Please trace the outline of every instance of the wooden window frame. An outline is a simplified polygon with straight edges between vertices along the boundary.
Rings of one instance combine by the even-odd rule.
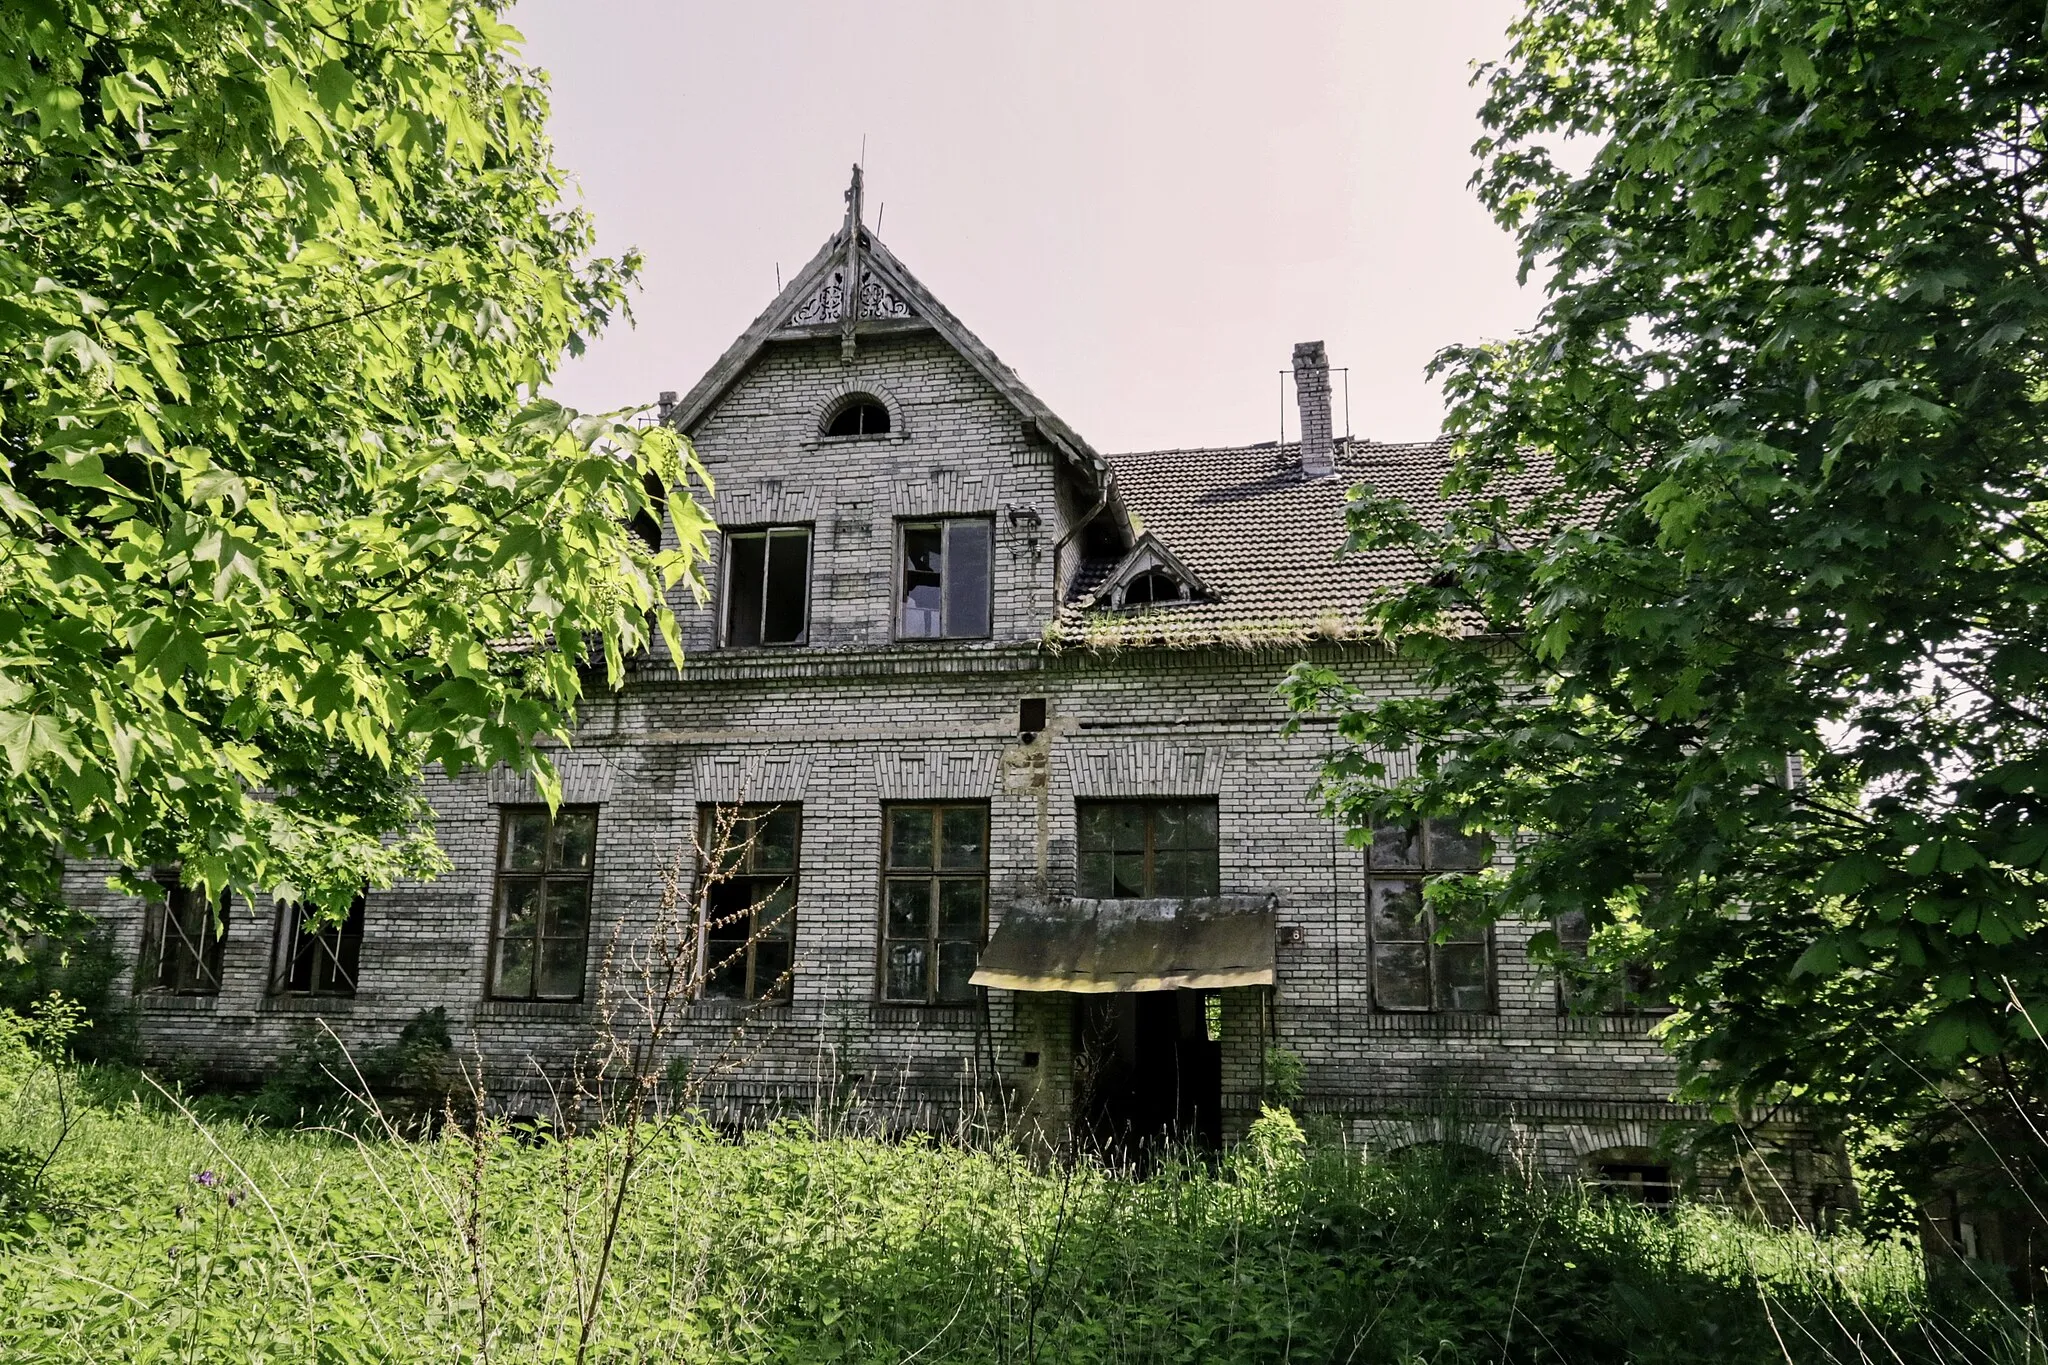
[[[785,803],[703,803],[698,808],[697,866],[698,882],[693,950],[700,969],[697,982],[702,999],[736,1000],[751,1006],[791,1004],[796,974],[795,951],[799,919],[803,839],[802,804]],[[712,867],[713,860],[724,852],[718,832],[721,818],[728,813],[738,822],[756,822],[766,816],[788,813],[793,825],[788,868],[759,868],[754,861],[754,835],[746,835],[738,846],[743,849],[741,866],[726,872]],[[730,951],[713,961],[713,929],[722,928],[724,916],[714,916],[711,901],[720,887],[742,883],[768,894],[750,896],[746,912],[748,918],[741,948],[738,992],[711,989],[734,954]],[[764,935],[759,915],[769,899],[786,888],[788,908],[775,922],[787,919],[787,934]],[[761,989],[762,943],[787,944],[788,963],[770,978],[773,991]],[[730,942],[732,935],[719,935],[719,941]]]
[[[556,1003],[582,1002],[587,989],[589,970],[589,944],[597,848],[600,831],[599,807],[593,804],[563,805],[551,813],[544,804],[510,804],[499,807],[499,825],[493,887],[487,993],[492,1000]],[[525,990],[513,990],[503,978],[505,944],[512,936],[506,933],[509,887],[538,882],[541,898],[532,933],[517,935],[533,943]],[[543,992],[543,960],[549,943],[578,943],[577,989],[573,995]],[[537,868],[508,867],[509,843],[515,820],[536,814],[546,817],[542,861]],[[557,866],[557,831],[567,817],[587,815],[590,821],[588,865],[580,869]],[[549,903],[557,886],[582,888],[582,926],[578,935],[543,932],[545,926],[559,923]]]
[[[995,632],[996,546],[995,518],[989,513],[898,518],[895,524],[891,608],[892,637],[896,642],[915,643],[993,639]],[[947,584],[951,572],[953,527],[974,524],[987,530],[989,552],[986,571],[986,601],[987,629],[977,633],[956,632],[953,628]],[[936,527],[941,533],[940,629],[936,635],[912,634],[905,631],[905,579],[910,569],[906,541],[910,530]]]
[[[943,945],[965,942],[965,937],[944,934],[940,909],[946,884],[971,884],[979,887],[979,915],[973,938],[975,960],[987,941],[990,846],[990,807],[987,801],[889,801],[882,806],[882,849],[876,996],[883,1004],[958,1008],[976,1002],[979,991],[970,986],[965,996],[941,997]],[[944,823],[947,812],[972,811],[980,818],[979,862],[977,868],[943,867]],[[897,864],[895,847],[897,814],[914,811],[928,812],[931,858],[924,866]],[[891,994],[891,945],[922,942],[925,950],[922,993],[916,996]],[[892,912],[896,889],[922,883],[927,891],[923,934],[918,937],[892,934]]]
[[[1142,898],[1206,899],[1221,893],[1221,856],[1220,803],[1214,797],[1084,799],[1076,802],[1076,895],[1093,899],[1115,899],[1115,874],[1112,860],[1109,881],[1099,896],[1092,891],[1086,879],[1085,867],[1091,852],[1108,853],[1113,860],[1121,850],[1113,848],[1093,849],[1083,840],[1090,809],[1115,807],[1140,809],[1144,812],[1143,887]],[[1168,807],[1208,810],[1215,840],[1207,849],[1191,846],[1177,851],[1188,852],[1208,851],[1214,855],[1207,890],[1160,893],[1157,889],[1158,811]]]
[[[162,872],[155,879],[166,889],[163,899],[150,901],[145,915],[143,943],[134,988],[136,994],[218,996],[223,978],[224,945],[234,898],[224,889],[214,902],[203,896],[199,888],[185,886],[177,872]],[[167,969],[174,979],[166,982]],[[189,963],[190,973],[180,969]]]
[[[808,645],[816,544],[815,526],[811,523],[774,523],[721,529],[718,610],[717,626],[720,648],[793,649]],[[732,637],[732,595],[736,587],[733,571],[733,545],[735,541],[758,538],[762,539],[761,618],[763,636],[766,632],[770,556],[775,537],[801,534],[805,540],[803,584],[802,625],[794,639],[777,641],[759,640],[752,643],[736,643]]]
[[[1485,868],[1491,859],[1491,841],[1485,835],[1475,836],[1486,845],[1478,860],[1441,857],[1435,847],[1441,838],[1469,843],[1476,837],[1454,831],[1446,821],[1431,819],[1404,826],[1377,826],[1367,850],[1367,909],[1369,993],[1374,1011],[1393,1014],[1488,1014],[1498,1012],[1497,956],[1492,925],[1486,926],[1476,937],[1440,941],[1441,924],[1424,900],[1415,922],[1421,931],[1419,938],[1381,939],[1379,926],[1379,887],[1399,883],[1413,883],[1419,900],[1429,881],[1448,873],[1471,873]],[[1419,946],[1423,951],[1429,1000],[1422,1005],[1389,1003],[1381,978],[1385,949]],[[1449,1003],[1444,964],[1446,949],[1474,947],[1480,949],[1486,1003],[1482,1009],[1462,1009]],[[1411,858],[1401,857],[1383,866],[1382,841],[1390,833],[1400,834],[1405,842],[1420,850]]]
[[[366,896],[357,895],[341,925],[326,925],[309,935],[304,927],[309,907],[291,904],[279,904],[271,980],[271,994],[345,998],[354,996],[359,989],[360,953],[366,918]]]

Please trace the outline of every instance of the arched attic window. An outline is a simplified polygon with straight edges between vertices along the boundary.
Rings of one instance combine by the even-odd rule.
[[[888,433],[892,427],[888,408],[871,394],[853,394],[845,398],[832,410],[825,423],[824,434],[832,437],[880,435]]]
[[[1185,585],[1162,569],[1152,568],[1138,575],[1126,585],[1121,595],[1121,606],[1130,607],[1182,602],[1188,599]]]

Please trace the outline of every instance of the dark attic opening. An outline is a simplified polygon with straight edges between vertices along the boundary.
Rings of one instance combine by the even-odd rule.
[[[842,401],[827,420],[824,434],[831,437],[864,436],[886,434],[892,427],[887,407],[870,395],[855,394]]]

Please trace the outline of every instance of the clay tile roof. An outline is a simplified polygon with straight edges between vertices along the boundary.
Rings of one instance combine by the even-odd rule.
[[[1252,647],[1358,637],[1360,617],[1377,589],[1413,582],[1423,569],[1421,559],[1390,550],[1339,557],[1347,533],[1343,512],[1349,490],[1361,481],[1407,500],[1427,525],[1442,506],[1439,489],[1453,459],[1449,440],[1415,443],[1339,442],[1336,477],[1303,481],[1296,444],[1160,451],[1110,457],[1122,499],[1144,530],[1157,536],[1213,590],[1213,600],[1132,610],[1080,609],[1077,600],[1106,576],[1109,565],[1084,563],[1051,638],[1059,645],[1100,647],[1188,647],[1216,644]]]

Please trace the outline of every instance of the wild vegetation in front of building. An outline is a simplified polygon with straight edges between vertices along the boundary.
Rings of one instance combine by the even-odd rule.
[[[1898,1242],[1770,1229],[1703,1205],[1664,1211],[1426,1154],[1403,1161],[1306,1141],[1287,1112],[1273,1109],[1223,1164],[1163,1162],[1141,1178],[1080,1156],[1033,1157],[1012,1145],[931,1139],[887,1143],[814,1113],[734,1141],[688,1113],[569,1137],[461,1115],[430,1137],[272,1127],[127,1070],[54,1061],[68,1018],[0,1014],[0,1359],[282,1358],[1050,1360],[2020,1360],[2039,1345],[1989,1297],[1926,1289],[1917,1252]]]

